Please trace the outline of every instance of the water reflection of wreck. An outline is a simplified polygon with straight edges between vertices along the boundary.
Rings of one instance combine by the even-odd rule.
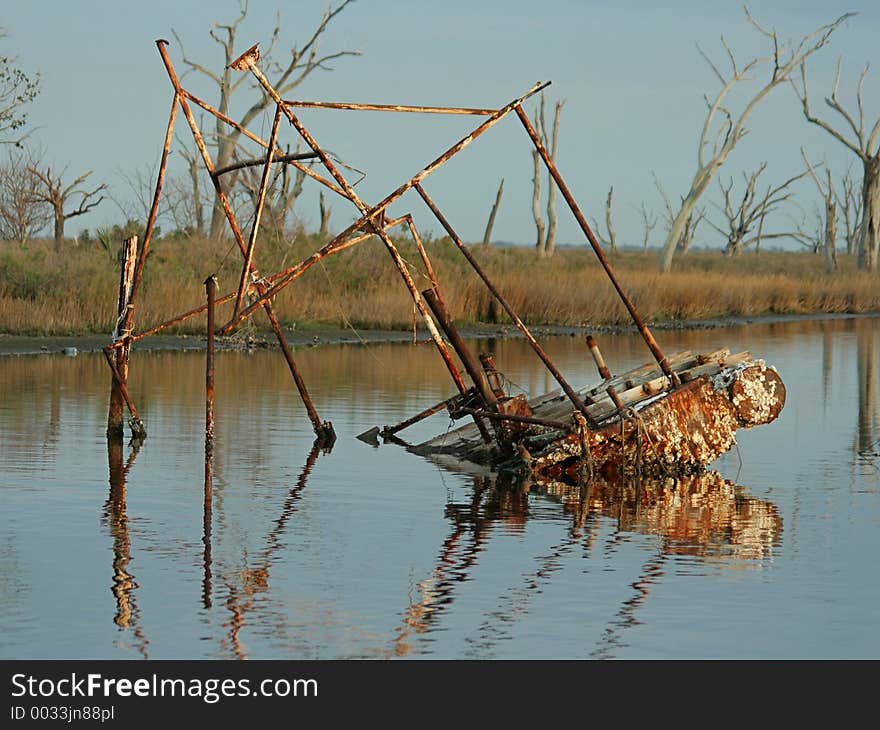
[[[395,656],[405,656],[416,652],[414,641],[436,628],[444,613],[450,610],[459,587],[467,581],[482,552],[486,550],[493,530],[500,526],[524,531],[535,499],[553,499],[571,519],[571,527],[560,541],[535,559],[534,569],[523,574],[521,583],[510,587],[499,599],[497,607],[478,627],[476,638],[471,642],[481,657],[510,630],[517,616],[528,612],[530,601],[548,584],[566,556],[580,549],[589,558],[604,525],[612,519],[616,537],[629,533],[658,537],[658,542],[633,585],[634,594],[624,602],[610,622],[595,656],[609,656],[621,628],[635,623],[634,612],[648,598],[651,586],[663,578],[663,564],[673,556],[696,556],[702,559],[721,561],[732,567],[742,567],[769,559],[781,541],[782,521],[774,504],[750,496],[745,489],[713,472],[674,478],[643,478],[618,481],[596,479],[577,485],[556,481],[528,481],[513,484],[493,476],[473,477],[473,496],[468,502],[450,502],[445,510],[452,527],[440,550],[434,570],[417,584],[392,643]]]
[[[137,602],[135,590],[139,586],[129,568],[131,560],[131,544],[126,506],[126,481],[138,453],[137,443],[131,450],[127,459],[123,461],[123,449],[121,441],[108,438],[109,494],[103,514],[104,521],[108,525],[113,541],[113,581],[112,590],[116,603],[114,622],[122,631],[131,630],[134,636],[136,649],[144,658],[148,658],[147,647],[149,643],[141,627],[141,612]]]

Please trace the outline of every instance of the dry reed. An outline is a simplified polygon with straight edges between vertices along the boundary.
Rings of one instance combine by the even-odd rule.
[[[611,257],[620,279],[645,319],[652,322],[776,314],[880,312],[880,280],[876,274],[855,271],[854,261],[843,255],[840,273],[826,275],[822,256],[796,252],[766,252],[727,258],[716,252],[691,252],[677,259],[675,272],[658,274],[655,253],[623,252]],[[25,247],[12,243],[0,243],[0,332],[37,335],[111,332],[114,323],[118,265],[114,257],[97,244],[70,245],[61,255],[55,254],[50,242],[36,241]],[[371,240],[316,265],[276,297],[275,308],[284,325],[301,329],[352,326],[356,328],[408,329],[416,319],[413,304],[388,254],[378,240]],[[475,255],[514,309],[528,324],[587,325],[620,325],[630,320],[590,250],[560,248],[551,259],[537,259],[531,248],[476,248]],[[204,278],[217,272],[222,294],[237,287],[241,257],[234,244],[195,240],[159,240],[151,251],[134,318],[138,330],[204,303]],[[508,320],[461,255],[446,238],[427,243],[442,287],[456,320],[465,324]],[[256,251],[261,273],[268,274],[307,256],[320,245],[313,237],[301,236],[292,242],[262,241]],[[429,287],[413,245],[404,239],[398,243],[419,287]],[[195,318],[173,331],[195,333],[203,331],[205,318]],[[258,314],[255,326],[263,329],[266,318]]]

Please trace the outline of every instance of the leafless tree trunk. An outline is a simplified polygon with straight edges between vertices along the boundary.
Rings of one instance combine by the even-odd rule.
[[[326,205],[323,191],[319,191],[319,206],[320,220],[319,237],[323,240],[329,238],[329,225],[332,209]]]
[[[726,186],[720,179],[719,184],[724,201],[724,208],[718,206],[724,215],[727,223],[726,230],[707,219],[709,225],[727,238],[724,253],[729,256],[737,255],[745,248],[752,245],[759,251],[761,240],[790,237],[792,232],[765,232],[767,218],[779,208],[783,203],[791,198],[789,186],[809,173],[807,169],[776,186],[768,186],[762,197],[758,197],[757,186],[759,178],[768,165],[765,161],[752,175],[742,174],[746,185],[740,202],[735,204],[732,199],[733,179],[731,178]]]
[[[490,212],[483,238],[483,246],[487,247],[491,245],[491,234],[503,194],[504,179],[502,178],[496,195],[495,200]]]
[[[290,165],[283,164],[276,166],[268,185],[261,223],[261,229],[280,236],[285,232],[289,216],[295,203],[303,189],[305,174],[302,170],[297,170],[292,176]],[[247,206],[254,206],[257,202],[263,167],[251,165],[229,174],[236,176],[235,180],[247,201]],[[232,159],[237,162],[243,162],[235,154]]]
[[[103,183],[91,190],[81,189],[81,185],[93,173],[89,171],[77,177],[72,183],[64,186],[62,179],[66,169],[56,176],[53,175],[51,167],[46,167],[45,172],[35,166],[30,168],[31,172],[38,180],[36,199],[49,204],[53,212],[54,226],[54,241],[56,250],[60,250],[63,244],[65,223],[68,219],[87,213],[101,203],[106,197],[101,194],[108,186]],[[68,201],[73,197],[79,197],[79,204],[71,209],[68,208]]]
[[[701,207],[691,211],[687,217],[681,224],[675,251],[681,253],[686,253],[694,239],[697,227],[705,218],[705,209]],[[655,174],[654,176],[655,186],[664,204],[664,215],[668,241],[671,230],[676,221],[676,214],[667,195]]]
[[[832,95],[825,100],[827,105],[840,115],[851,133],[849,137],[825,121],[813,116],[810,110],[807,89],[805,64],[801,63],[801,87],[793,85],[802,105],[803,112],[807,120],[823,129],[849,149],[859,158],[863,166],[861,205],[861,218],[858,251],[858,268],[870,271],[877,271],[880,251],[880,116],[875,122],[870,132],[866,134],[862,92],[863,83],[868,71],[867,64],[860,76],[856,92],[857,115],[851,114],[840,102],[837,97],[840,78],[841,64],[839,60]]]
[[[14,240],[23,245],[37,232],[46,226],[52,220],[52,211],[38,196],[39,181],[32,172],[32,167],[38,163],[31,151],[13,148],[0,166],[0,240]]]
[[[536,227],[536,249],[539,257],[544,257],[546,253],[545,226],[543,218],[541,214],[540,204],[541,169],[539,152],[532,150],[533,166],[533,190],[532,209]]]
[[[791,75],[807,57],[825,45],[832,33],[850,14],[845,15],[805,36],[790,51],[780,43],[775,31],[769,31],[759,25],[746,8],[747,21],[771,42],[772,49],[770,78],[749,100],[735,121],[730,111],[723,106],[729,94],[741,84],[749,79],[752,73],[764,59],[753,59],[742,68],[738,66],[731,50],[722,36],[722,44],[731,68],[729,76],[725,76],[700,48],[700,52],[720,81],[721,89],[712,100],[706,99],[708,110],[698,142],[698,165],[689,190],[682,198],[682,203],[670,226],[660,259],[660,271],[669,271],[676,251],[698,201],[737,144],[746,135],[745,123],[759,103],[776,87],[789,80]],[[715,121],[720,114],[722,121],[716,128]]]
[[[653,230],[657,225],[659,218],[656,213],[649,213],[643,201],[640,208],[640,213],[642,218],[644,231],[643,238],[643,246],[644,250],[647,250],[650,236]]]
[[[330,22],[354,0],[341,0],[337,6],[328,8],[308,39],[300,46],[291,48],[289,59],[283,63],[273,60],[272,54],[281,30],[280,14],[277,21],[268,47],[261,50],[261,62],[267,75],[273,74],[272,85],[283,96],[296,87],[316,70],[331,70],[330,62],[341,57],[361,55],[358,51],[341,50],[324,54],[319,51],[320,40]],[[187,57],[180,38],[174,33],[181,47],[184,63],[194,70],[206,76],[216,84],[219,94],[219,101],[216,108],[225,115],[229,115],[231,98],[243,82],[251,76],[244,74],[233,77],[229,64],[242,52],[243,48],[236,48],[236,32],[248,13],[248,0],[241,0],[239,17],[230,24],[215,23],[209,32],[211,37],[222,49],[225,57],[223,74],[217,74]],[[241,132],[229,128],[217,119],[213,142],[217,147],[215,166],[219,168],[230,164],[233,160]],[[237,122],[245,128],[270,105],[272,99],[258,86],[259,99],[247,109]],[[218,237],[223,228],[225,217],[219,201],[215,198],[211,219],[210,230],[211,237]],[[280,206],[289,210],[291,206],[283,201]]]
[[[605,222],[607,237],[603,236],[599,231],[599,227],[595,219],[591,219],[593,223],[594,232],[601,245],[612,252],[617,252],[616,234],[612,224],[612,207],[613,185],[609,190],[606,198],[605,215]]]
[[[838,271],[838,264],[836,246],[836,233],[837,225],[835,193],[830,169],[826,168],[827,178],[827,184],[823,185],[809,160],[803,147],[801,147],[801,154],[807,166],[808,171],[815,183],[824,202],[825,222],[822,240],[826,266],[826,273],[832,273]]]
[[[548,223],[546,243],[547,254],[552,256],[555,250],[557,224],[556,201],[556,184],[552,178],[548,178],[548,190],[547,209]],[[561,113],[566,100],[556,102],[555,107],[553,127],[549,146],[547,142],[547,135],[544,117],[544,102],[542,93],[541,112],[541,121],[545,148],[549,150],[549,154],[554,163],[557,157],[559,132]]]
[[[552,178],[548,178],[548,187],[547,208],[548,224],[546,228],[540,209],[541,170],[540,157],[536,150],[532,150],[533,166],[533,198],[532,202],[533,216],[535,220],[537,237],[536,249],[540,257],[553,254],[555,250],[557,225],[556,204],[556,186]],[[534,123],[535,129],[551,159],[555,162],[558,149],[559,130],[561,114],[565,99],[556,103],[552,133],[548,134],[545,116],[545,95],[541,93],[539,109],[535,111]]]
[[[842,211],[846,243],[846,254],[851,257],[858,249],[860,230],[862,198],[860,188],[851,175],[849,168],[841,180],[841,192],[836,194],[837,207]]]

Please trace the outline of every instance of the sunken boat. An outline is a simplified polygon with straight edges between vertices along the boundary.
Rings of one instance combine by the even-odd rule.
[[[521,394],[509,397],[496,387],[494,409],[488,410],[475,389],[446,403],[451,418],[477,417],[493,423],[492,436],[488,441],[474,421],[407,448],[451,468],[486,467],[493,469],[527,472],[539,479],[572,483],[588,478],[612,479],[633,474],[677,476],[703,472],[709,464],[735,445],[737,431],[769,423],[777,418],[785,403],[785,387],[776,369],[746,352],[731,354],[727,348],[704,354],[682,352],[668,358],[668,375],[654,362],[613,377],[602,364],[604,376],[598,383],[576,390],[574,400],[561,389],[530,400]],[[485,371],[487,380],[497,386],[504,380],[490,364]],[[590,337],[591,350],[601,363],[601,355]],[[480,359],[491,364],[491,358],[485,355]]]

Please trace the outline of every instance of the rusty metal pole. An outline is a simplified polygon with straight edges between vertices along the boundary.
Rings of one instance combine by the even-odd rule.
[[[586,343],[597,367],[599,373],[603,380],[609,380],[612,376],[610,371],[606,365],[604,359],[594,338],[592,335],[586,335]]]
[[[419,183],[414,187],[454,242],[514,323],[523,334],[530,345],[560,385],[576,409],[582,413],[589,424],[595,425],[595,421],[588,412],[584,403],[564,378],[532,335],[526,326],[503,297],[468,250],[446,219]],[[586,403],[592,403],[591,399],[585,396]]]
[[[453,348],[457,353],[477,390],[488,408],[493,411],[497,409],[497,398],[488,383],[485,374],[476,359],[464,343],[445,305],[438,296],[434,289],[427,289],[421,292],[423,297],[430,307],[438,323],[447,336]]]
[[[206,416],[205,441],[206,455],[213,450],[214,438],[214,314],[217,283],[216,277],[210,275],[204,282],[206,291],[207,307],[207,334],[206,357]]]
[[[126,348],[130,347],[133,325],[134,303],[138,292],[151,242],[168,163],[177,111],[179,98],[178,90],[175,90],[169,115],[157,179],[145,229],[144,238],[132,278],[131,291],[122,329],[128,342]],[[127,361],[124,375],[127,377]]]
[[[503,388],[499,374],[495,365],[493,356],[489,353],[480,353],[479,359],[491,387],[494,393],[498,399],[504,398],[506,394]]]
[[[520,105],[515,110],[544,163],[560,190],[621,300],[624,304],[652,354],[664,373],[668,376],[673,384],[678,384],[678,378],[672,370],[666,357],[662,352],[646,324],[639,315],[633,303],[621,286],[601,246],[590,228],[552,159],[547,152],[537,133]]]
[[[206,387],[206,414],[203,515],[203,601],[206,608],[211,608],[211,543],[212,521],[213,486],[214,417],[214,316],[217,282],[216,277],[210,275],[205,281],[207,305]]]
[[[239,287],[234,309],[235,316],[239,313],[244,298],[253,258],[253,253],[255,246],[269,182],[273,157],[273,153],[277,140],[281,118],[281,108],[277,106],[270,135],[269,146],[263,170],[254,214],[254,218],[242,269]]]

